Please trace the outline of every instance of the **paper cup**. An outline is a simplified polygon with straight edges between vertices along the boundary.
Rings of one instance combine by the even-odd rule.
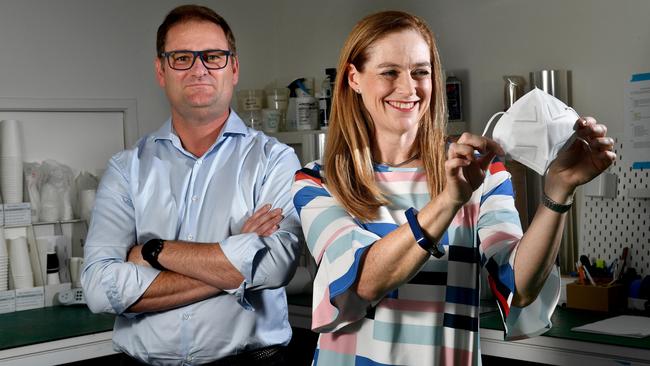
[[[0,123],[0,156],[5,157],[18,157],[22,159],[23,153],[23,144],[22,133],[20,123],[18,120],[2,120]]]
[[[0,156],[0,187],[4,203],[18,203],[22,202],[23,196],[23,163],[21,157],[9,156]]]
[[[4,228],[0,227],[0,258],[7,257],[8,257],[8,251],[4,235]]]
[[[80,192],[80,198],[79,196],[80,206],[80,218],[88,223],[89,223],[91,217],[95,199],[96,195],[96,190],[85,190]]]
[[[81,272],[83,268],[84,259],[80,257],[72,257],[68,260],[70,260],[70,270],[72,286],[74,288],[80,288],[81,286],[80,278]]]
[[[18,237],[17,239],[8,239],[9,260],[11,275],[15,289],[29,288],[34,286],[34,281],[26,238],[24,237]]]

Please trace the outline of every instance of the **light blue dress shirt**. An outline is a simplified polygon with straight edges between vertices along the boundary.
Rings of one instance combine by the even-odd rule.
[[[93,312],[117,313],[113,336],[114,348],[149,363],[162,365],[201,364],[243,351],[278,344],[286,345],[291,337],[284,286],[290,279],[296,267],[302,235],[299,219],[292,204],[290,191],[294,174],[300,167],[299,161],[291,148],[260,132],[247,128],[239,117],[232,111],[214,145],[201,157],[196,157],[184,149],[169,120],[156,132],[141,139],[134,147],[113,156],[100,183],[85,248],[85,266],[81,278],[88,305]],[[242,273],[244,280],[240,286],[208,299],[167,311],[147,313],[126,313],[127,308],[137,301],[160,272],[150,267],[139,266],[125,261],[129,250],[135,243],[143,243],[152,238],[208,243],[218,242],[230,262]],[[252,214],[266,203],[283,210],[284,217],[279,230],[269,237],[260,237],[254,233],[241,234],[241,227]]]

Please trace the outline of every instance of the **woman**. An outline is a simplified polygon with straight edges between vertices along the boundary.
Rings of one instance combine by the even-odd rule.
[[[565,216],[559,212],[568,207],[575,188],[593,178],[613,162],[613,140],[605,136],[606,129],[591,118],[580,118],[576,123],[577,134],[591,144],[588,152],[578,143],[560,155],[550,167],[545,180],[544,192],[547,197],[524,236],[515,210],[510,177],[497,157],[504,153],[494,141],[467,133],[446,147],[444,85],[433,35],[422,20],[406,13],[391,11],[367,16],[356,25],[345,44],[339,60],[332,115],[323,163],[316,162],[297,173],[293,192],[308,246],[319,267],[314,283],[312,328],[321,333],[313,364],[324,365],[394,364],[405,365],[479,365],[479,279],[481,267],[488,269],[490,286],[496,297],[509,339],[542,333],[551,326],[550,318],[559,293],[559,274],[555,264]]]

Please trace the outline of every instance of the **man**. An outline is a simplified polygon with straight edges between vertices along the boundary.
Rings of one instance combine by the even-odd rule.
[[[284,287],[294,273],[299,247],[300,226],[289,192],[294,172],[301,167],[292,149],[246,126],[229,107],[239,74],[234,35],[225,20],[209,8],[187,4],[172,10],[158,29],[157,40],[156,78],[168,97],[171,108],[171,118],[156,132],[141,139],[132,149],[116,154],[110,161],[99,188],[85,249],[85,264],[82,281],[88,305],[92,311],[117,314],[113,340],[116,349],[124,353],[123,364],[174,364],[283,365],[282,348],[291,338]]]

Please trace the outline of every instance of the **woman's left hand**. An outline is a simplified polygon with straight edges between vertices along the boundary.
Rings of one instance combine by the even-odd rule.
[[[578,137],[568,149],[563,150],[551,164],[546,175],[545,190],[549,196],[555,190],[555,196],[561,199],[564,194],[567,198],[571,196],[575,188],[590,181],[610,166],[616,158],[616,154],[613,152],[614,140],[606,135],[607,129],[605,125],[599,124],[593,117],[582,117],[576,121],[575,129]]]

